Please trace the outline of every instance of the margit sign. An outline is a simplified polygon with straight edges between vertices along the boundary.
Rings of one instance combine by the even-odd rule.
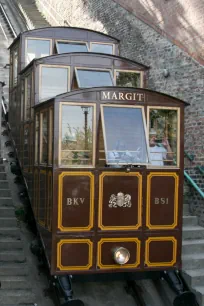
[[[114,91],[102,91],[101,94],[101,100],[110,100],[127,101],[144,102],[145,100],[145,93],[132,92]]]

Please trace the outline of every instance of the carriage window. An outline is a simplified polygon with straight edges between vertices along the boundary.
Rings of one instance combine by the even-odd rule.
[[[48,118],[47,111],[45,111],[41,113],[41,133],[40,137],[41,137],[40,155],[40,163],[47,163],[48,161]]]
[[[23,121],[24,111],[24,104],[25,90],[25,80],[22,80],[21,83],[21,121]]]
[[[35,128],[35,164],[38,164],[38,160],[39,144],[39,114],[36,115]]]
[[[48,56],[51,54],[51,40],[32,39],[27,39],[27,43],[26,58],[26,64],[28,64],[35,58],[39,58],[43,57]]]
[[[31,115],[31,90],[32,80],[32,76],[31,74],[29,75],[25,78],[25,86],[26,90],[25,95],[25,120],[29,120]]]
[[[76,75],[79,89],[80,88],[87,88],[101,86],[113,86],[113,81],[112,76],[110,71],[94,70],[76,69]]]
[[[107,44],[95,43],[91,43],[91,52],[102,53],[109,54],[113,54],[113,45],[111,44]]]
[[[66,166],[89,166],[93,165],[93,113],[93,106],[87,105],[62,105],[61,112],[62,123],[61,128],[61,165]]]
[[[103,136],[104,134],[105,147],[106,163],[114,165],[140,164],[144,164],[148,163],[147,144],[144,125],[144,116],[141,108],[131,107],[127,107],[123,106],[121,107],[107,106],[103,105],[102,108]]]
[[[156,109],[150,108],[149,111],[149,141],[150,159],[150,163],[155,166],[178,166],[177,153],[178,155],[178,135],[177,137],[178,129],[178,111],[174,109],[154,108]]]
[[[116,70],[115,72],[116,80],[116,86],[123,87],[141,87],[141,76],[140,72],[134,72],[124,71],[120,71]]]
[[[48,159],[49,164],[52,164],[52,160],[53,148],[53,118],[54,120],[53,115],[53,109],[52,107],[49,111],[49,161]]]
[[[17,84],[17,80],[18,64],[18,53],[17,49],[13,51],[13,75],[12,73],[13,77],[13,86],[16,86]]]
[[[68,85],[69,79],[69,67],[51,67],[43,66],[41,67],[40,88],[40,101],[45,100],[55,96],[66,92],[70,90]]]
[[[88,49],[86,43],[82,43],[68,42],[57,42],[56,45],[57,49],[57,53],[61,54],[61,53],[78,52],[88,52]]]

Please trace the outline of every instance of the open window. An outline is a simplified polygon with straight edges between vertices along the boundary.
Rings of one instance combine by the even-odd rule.
[[[89,103],[79,104],[78,103],[74,104],[62,103],[60,107],[61,118],[60,123],[60,138],[59,136],[60,158],[59,163],[61,166],[76,167],[89,167],[94,165],[95,153],[94,154],[95,141],[94,137],[95,123],[95,106]]]
[[[68,66],[53,66],[41,65],[40,68],[40,91],[39,96],[40,94],[39,100],[42,101],[63,93],[68,92],[70,87],[69,82],[70,84],[70,75],[69,70],[70,72],[70,67]]]
[[[30,63],[34,58],[39,58],[51,55],[51,39],[30,38],[29,38],[27,38],[26,41],[26,48],[25,59],[26,65]]]
[[[136,71],[115,70],[115,78],[116,86],[123,87],[133,87],[138,88],[143,87],[143,75],[141,72],[137,71]]]
[[[88,46],[86,42],[82,42],[64,41],[56,41],[56,49],[58,54],[66,53],[77,52],[88,52]]]
[[[106,86],[113,86],[114,83],[113,80],[112,74],[110,70],[97,70],[91,69],[75,68],[76,80],[77,80],[78,88],[86,88]]]
[[[180,117],[178,108],[170,107],[167,108],[163,107],[148,107],[148,115],[149,137],[149,144],[150,158],[150,162],[152,166],[160,167],[167,166],[173,167],[179,166],[179,150],[180,146],[179,133],[179,128],[180,122],[179,124]]]
[[[110,54],[114,54],[114,50],[113,45],[114,44],[102,43],[91,42],[91,52],[100,53]]]
[[[132,164],[130,165],[148,164],[148,158],[147,138],[146,134],[145,125],[144,111],[142,107],[133,106],[115,105],[101,105],[101,112],[103,132],[103,136],[105,144],[105,148],[106,164],[110,165],[114,165],[118,166]]]

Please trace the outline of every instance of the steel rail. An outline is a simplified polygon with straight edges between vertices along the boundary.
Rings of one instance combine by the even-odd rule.
[[[4,9],[3,5],[2,4],[1,2],[0,4],[0,8],[7,22],[7,24],[8,24],[11,31],[15,39],[17,36],[17,35],[14,29],[14,28],[11,23],[5,10]]]

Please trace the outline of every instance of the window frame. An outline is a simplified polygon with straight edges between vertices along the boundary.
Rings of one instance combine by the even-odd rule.
[[[81,67],[76,67],[75,66],[74,71],[76,78],[78,86],[78,89],[83,89],[92,88],[90,87],[80,87],[80,81],[77,73],[77,69],[80,70],[86,70],[90,71],[88,70],[95,71],[100,71],[104,72],[102,71],[110,72],[111,79],[112,81],[112,85],[106,85],[109,86],[114,86],[115,83],[114,78],[112,71],[112,69],[98,68]],[[99,86],[101,85],[97,86],[97,87],[101,87]],[[94,87],[96,87],[95,85]]]
[[[167,165],[159,166],[148,164],[148,169],[180,169],[180,108],[178,107],[160,106],[147,106],[147,123],[148,141],[149,144],[149,136],[150,118],[150,110],[152,109],[171,110],[176,110],[177,112],[177,150],[177,165]]]
[[[40,149],[39,151],[40,134],[40,112],[38,112],[35,114],[35,118],[34,133],[34,141],[35,145],[34,160],[34,164],[35,166],[39,165],[39,153]],[[38,118],[38,125],[39,123],[38,128],[38,143],[36,143],[36,126],[37,116]]]
[[[118,166],[127,165],[126,163],[107,163],[106,154],[107,150],[106,133],[105,127],[104,114],[103,107],[107,107],[126,108],[134,108],[141,109],[142,113],[142,118],[144,129],[146,143],[147,157],[149,162],[150,160],[150,156],[147,133],[147,127],[145,115],[145,106],[136,105],[114,104],[104,104],[104,103],[100,105],[101,118],[102,126],[102,131],[104,140],[105,158],[106,164],[111,166],[118,165]],[[148,163],[136,163],[131,165],[144,165],[146,166],[150,164]]]
[[[53,137],[54,139],[54,108],[52,107],[51,106],[48,110],[49,114],[48,121],[48,165],[51,166],[53,165],[53,147],[54,141],[52,142]]]
[[[90,52],[93,52],[93,51],[92,50],[92,44],[108,45],[110,45],[113,47],[112,51],[113,49],[113,53],[112,54],[106,53],[103,54],[115,55],[115,44],[113,43],[105,42],[101,42],[91,41],[90,44]],[[98,54],[96,53],[103,53],[101,52],[94,52],[94,53]]]
[[[144,88],[144,71],[134,70],[128,70],[124,69],[126,70],[120,69],[114,69],[114,78],[115,86],[117,86],[116,82],[117,80],[116,81],[116,76],[117,72],[127,72],[140,74],[140,88]],[[135,88],[133,87],[128,87],[131,88]],[[120,87],[119,85],[118,87]]]
[[[71,84],[71,68],[70,66],[60,65],[40,64],[39,67],[39,96],[38,103],[40,103],[44,101],[46,101],[56,96],[56,95],[52,97],[42,99],[41,97],[42,89],[42,69],[43,67],[58,68],[67,68],[68,72],[68,77],[67,90],[68,88],[67,92],[70,92]]]
[[[59,53],[58,44],[58,43],[62,42],[63,43],[70,43],[83,45],[85,44],[87,48],[87,53],[88,53],[90,52],[89,45],[87,41],[80,41],[68,40],[59,39],[55,40],[55,43],[57,54],[62,54],[64,53]],[[69,53],[71,52],[67,52],[65,53]]]
[[[51,38],[47,38],[33,37],[26,37],[25,40],[25,68],[31,61],[28,63],[27,60],[27,54],[28,44],[28,40],[34,40],[49,41],[50,43],[50,54],[48,56],[52,55],[53,54],[52,50],[53,50],[52,44],[52,40]]]
[[[49,125],[48,127],[49,113],[49,109],[47,108],[43,110],[42,109],[39,113],[40,117],[40,136],[39,134],[40,141],[39,139],[40,143],[40,147],[39,154],[40,152],[39,159],[39,165],[46,166],[48,165],[48,146],[49,136],[48,134],[49,130],[48,132]],[[42,148],[43,142],[42,143],[43,139],[42,135],[43,127],[42,121],[43,119],[43,113],[47,113],[47,162],[42,162],[42,156],[43,152]]]
[[[24,84],[25,87],[23,88],[25,89],[24,92],[25,96],[24,97],[24,121],[28,121],[31,120],[31,115],[32,99],[32,82],[33,76],[31,71],[29,71],[28,74],[25,75],[24,80],[25,83]],[[27,98],[28,94],[27,89],[27,81],[28,77],[31,77],[30,95],[30,118],[27,118]]]
[[[81,102],[60,102],[59,105],[59,133],[58,138],[59,144],[58,148],[59,152],[58,157],[58,167],[61,168],[95,168],[96,162],[96,103]],[[92,123],[93,137],[93,142],[92,147],[93,151],[92,156],[92,163],[89,165],[62,165],[61,161],[62,159],[61,152],[62,132],[62,107],[63,105],[78,106],[82,106],[80,107],[87,106],[93,107],[93,119]]]

